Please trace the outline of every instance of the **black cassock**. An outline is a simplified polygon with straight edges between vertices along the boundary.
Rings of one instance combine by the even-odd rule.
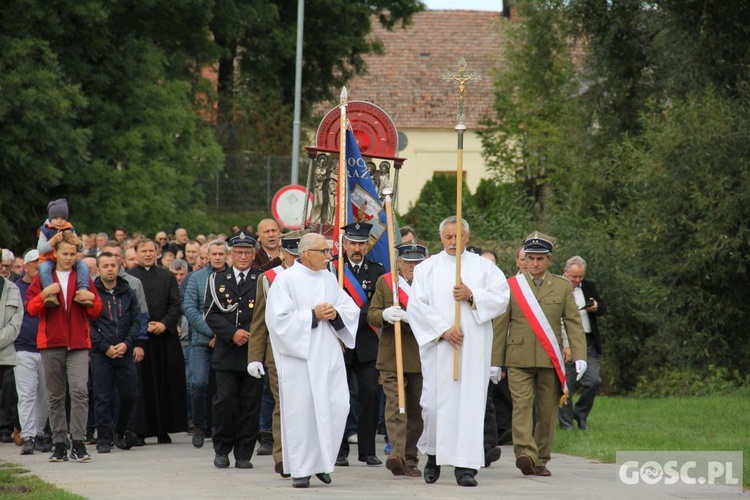
[[[138,364],[139,392],[137,403],[135,434],[148,437],[166,433],[183,432],[187,430],[187,401],[184,358],[177,329],[181,309],[179,288],[175,276],[168,270],[154,265],[148,269],[138,266],[127,271],[142,282],[146,298],[150,320],[164,323],[168,329],[160,335],[149,333],[143,361]]]

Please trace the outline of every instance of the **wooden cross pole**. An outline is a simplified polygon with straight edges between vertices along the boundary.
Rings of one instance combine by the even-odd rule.
[[[346,159],[346,125],[348,92],[344,85],[340,95],[340,127],[339,150],[338,177],[338,205],[339,215],[338,219],[339,227],[337,229],[339,237],[337,242],[338,246],[338,283],[340,288],[344,288],[343,236],[344,232],[340,229],[347,224],[348,187],[346,182],[348,181]]]
[[[464,249],[462,240],[463,234],[462,201],[463,169],[463,135],[466,129],[465,123],[465,109],[464,94],[467,81],[475,82],[481,80],[481,75],[468,72],[466,60],[462,56],[459,60],[459,68],[458,73],[447,73],[441,76],[445,81],[458,82],[458,122],[455,128],[457,135],[457,167],[456,222],[456,274],[455,281],[457,286],[462,283],[461,274],[461,255]],[[459,347],[454,349],[453,377],[454,381],[459,379]],[[460,301],[455,302],[455,321],[454,326],[456,330],[460,330]]]
[[[395,236],[395,226],[393,218],[392,204],[391,200],[392,190],[391,186],[388,186],[382,190],[385,197],[384,204],[384,208],[386,212],[387,232],[390,251],[389,252],[391,280],[392,284],[392,301],[394,306],[400,307],[398,292],[398,276],[396,259]],[[397,389],[399,412],[401,414],[405,414],[405,401],[404,376],[401,325],[401,321],[399,320],[394,323],[394,334],[397,381]]]

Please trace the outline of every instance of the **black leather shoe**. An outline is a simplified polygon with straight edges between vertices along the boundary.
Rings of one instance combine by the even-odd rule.
[[[382,462],[377,456],[373,455],[361,455],[358,457],[358,461],[366,463],[369,466],[375,466],[382,465]]]
[[[349,462],[347,457],[342,455],[341,455],[337,457],[335,464],[337,466],[349,466]]]
[[[457,479],[457,483],[459,486],[470,487],[474,487],[478,485],[478,483],[475,478],[471,473],[466,473],[462,474]]]
[[[172,442],[171,438],[168,433],[162,433],[164,434],[160,434],[157,436],[157,440],[158,444],[171,444]]]
[[[423,473],[424,478],[426,483],[429,484],[435,483],[439,479],[440,475],[441,467],[436,464],[436,459],[434,455],[428,455],[428,460],[424,468]]]
[[[502,451],[498,445],[489,450],[485,454],[485,467],[489,467],[491,463],[498,461],[500,459]]]
[[[589,430],[589,426],[587,423],[586,419],[579,419],[578,422],[578,426],[580,430],[585,431]]]
[[[197,448],[201,448],[204,444],[204,433],[202,429],[196,427],[194,430],[192,438],[192,445]]]
[[[227,455],[221,455],[217,454],[214,459],[214,466],[218,468],[225,468],[229,467],[229,460]]]
[[[305,476],[307,477],[303,477],[293,478],[293,487],[296,488],[308,488],[310,484],[310,476]]]
[[[325,484],[331,484],[332,480],[330,474],[326,473],[317,473],[315,474],[318,479]]]
[[[236,459],[235,463],[235,467],[241,469],[251,469],[254,467],[253,466],[249,459]]]

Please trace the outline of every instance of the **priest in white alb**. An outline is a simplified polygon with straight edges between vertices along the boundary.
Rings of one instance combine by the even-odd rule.
[[[463,219],[462,241],[457,242],[457,220],[455,216],[442,220],[439,231],[444,250],[416,267],[407,317],[419,345],[423,376],[423,388],[421,401],[424,429],[418,446],[420,451],[429,456],[423,472],[426,483],[434,483],[439,478],[441,465],[454,465],[457,484],[463,486],[477,486],[475,475],[484,462],[483,431],[493,338],[492,319],[503,313],[509,302],[509,288],[503,273],[490,261],[470,252],[464,251],[470,235],[468,223]],[[456,250],[461,248],[461,285],[456,285]],[[460,348],[458,381],[453,380],[454,348]],[[455,303],[460,301],[460,330],[455,329]]]
[[[360,311],[352,299],[339,287],[335,276],[326,269],[331,254],[324,237],[311,232],[301,238],[299,244],[299,262],[279,275],[268,292],[265,315],[278,375],[281,418],[283,469],[292,475],[294,488],[307,488],[313,473],[326,484],[331,482],[330,476],[343,435],[349,408],[349,392],[341,345],[354,348]]]

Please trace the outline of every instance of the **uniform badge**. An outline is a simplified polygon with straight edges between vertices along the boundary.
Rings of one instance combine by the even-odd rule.
[[[249,302],[248,307],[252,309],[253,307],[254,309],[254,300],[251,299]]]
[[[223,285],[221,285],[219,289],[220,294],[221,293],[224,293],[226,289],[227,288]]]

